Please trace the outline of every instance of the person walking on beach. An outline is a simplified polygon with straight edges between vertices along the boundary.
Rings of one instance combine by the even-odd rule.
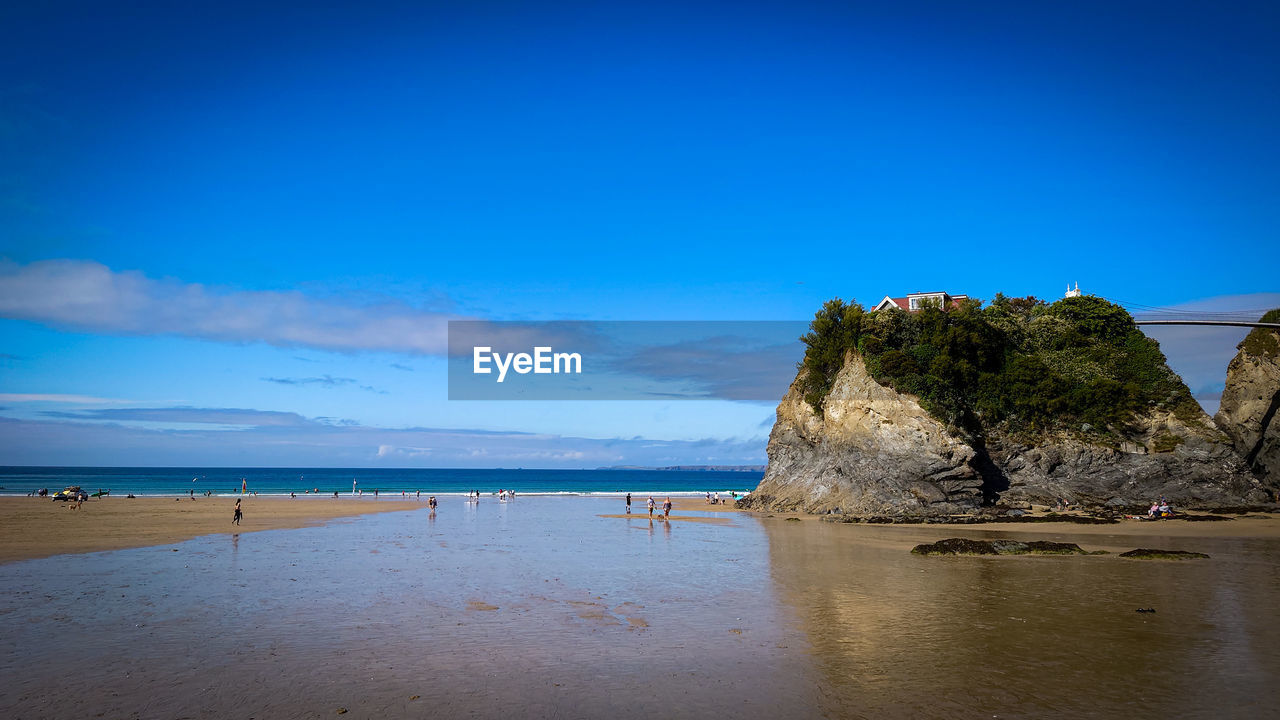
[[[649,517],[652,519],[656,504],[651,494],[648,498],[647,503]]]
[[[672,508],[672,503],[670,497],[666,497],[663,506],[663,519],[666,520],[669,518],[669,514]]]
[[[626,514],[631,514],[632,497],[630,493],[627,493],[625,498],[626,508]]]
[[[429,507],[431,512],[435,513],[437,506],[437,501],[435,496],[430,496],[428,502]]]
[[[241,500],[238,498],[236,499],[233,517],[233,524],[240,525],[242,517]]]

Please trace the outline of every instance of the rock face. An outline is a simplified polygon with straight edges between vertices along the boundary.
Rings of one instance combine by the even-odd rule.
[[[857,515],[944,515],[971,512],[988,502],[1053,504],[1060,501],[1090,505],[1143,505],[1162,495],[1180,507],[1213,507],[1268,502],[1270,497],[1207,415],[1185,421],[1166,413],[1140,418],[1114,446],[1088,442],[1089,436],[1042,438],[1032,445],[989,432],[985,438],[961,437],[929,415],[914,398],[878,384],[866,371],[861,358],[851,353],[837,376],[819,416],[804,400],[798,382],[794,382],[780,403],[768,446],[769,464],[761,484],[740,504],[757,509]]]
[[[991,457],[1007,481],[1007,487],[999,490],[1001,502],[1051,504],[1060,499],[1072,504],[1126,506],[1145,505],[1162,496],[1178,507],[1209,508],[1270,502],[1271,496],[1247,470],[1225,436],[1214,428],[1211,419],[1203,413],[1187,422],[1167,412],[1140,417],[1125,432],[1125,439],[1114,445],[1093,443],[1079,438],[1048,438],[1032,446],[996,436],[987,441]]]
[[[930,417],[914,399],[879,385],[867,374],[860,359],[850,355],[836,379],[820,417],[804,399],[798,383],[794,382],[780,403],[768,446],[769,464],[761,484],[744,502],[749,507],[817,513],[832,511],[861,515],[908,513],[942,515],[962,512],[980,504],[983,481],[975,466],[975,451],[966,443],[949,435],[945,426]]]
[[[1240,344],[1238,353],[1229,364],[1220,409],[1213,419],[1230,438],[1235,448],[1256,475],[1273,484],[1280,480],[1280,418],[1276,417],[1280,402],[1280,332],[1273,329],[1257,328]]]

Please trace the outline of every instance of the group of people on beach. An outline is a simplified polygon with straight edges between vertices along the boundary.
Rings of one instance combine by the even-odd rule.
[[[667,496],[662,504],[662,514],[659,518],[665,521],[668,519],[672,506],[671,498]],[[653,496],[649,495],[647,501],[648,516],[652,519],[657,508],[657,504]],[[632,498],[631,493],[627,493],[625,497],[626,514],[631,514]]]
[[[1158,501],[1153,501],[1147,513],[1148,518],[1168,517],[1172,515],[1171,509],[1166,499],[1162,496]]]

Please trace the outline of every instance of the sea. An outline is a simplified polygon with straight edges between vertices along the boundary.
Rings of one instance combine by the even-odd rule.
[[[262,495],[283,495],[377,493],[392,496],[422,492],[437,495],[497,494],[501,490],[515,491],[519,495],[607,496],[625,494],[676,496],[701,496],[707,492],[741,496],[756,487],[764,474],[755,471],[617,470],[306,468],[117,467],[30,467],[0,466],[0,495],[27,495],[45,488],[53,493],[68,486],[79,486],[87,492],[109,491],[111,495],[164,496],[195,494],[240,495],[242,491]]]

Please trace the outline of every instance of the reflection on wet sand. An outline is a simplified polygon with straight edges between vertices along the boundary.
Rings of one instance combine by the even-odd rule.
[[[522,498],[518,504],[442,505],[439,512],[386,513],[320,528],[210,536],[178,544],[0,565],[0,717],[328,717],[345,708],[344,717],[749,717],[1261,717],[1277,703],[1280,633],[1273,607],[1280,580],[1280,538],[1174,536],[1142,539],[1142,546],[1207,551],[1212,559],[1179,563],[1099,557],[936,558],[912,556],[910,546],[943,537],[941,528],[852,526],[716,513],[717,524],[604,517],[608,500]],[[1114,551],[1136,547],[1135,540],[1087,528],[1076,536],[1057,529],[1030,535]],[[1018,536],[1013,531],[952,530],[970,537]],[[76,678],[75,692],[49,692],[66,678]]]
[[[765,536],[756,523],[709,524],[599,518],[603,500],[522,498],[519,504],[442,505],[439,512],[388,513],[321,528],[202,538],[178,545],[53,558],[0,566],[0,673],[0,715],[7,717],[331,717],[342,707],[344,717],[668,717],[814,717],[803,649],[784,640],[790,624],[769,587]],[[76,678],[75,692],[48,692],[61,678]]]
[[[1213,556],[1211,560],[1190,562],[1130,561],[1113,557],[921,557],[908,554],[913,544],[937,540],[938,530],[762,520],[769,537],[770,568],[780,596],[795,609],[822,678],[824,711],[833,716],[906,717],[1097,717],[1175,715],[1182,717],[1256,717],[1273,707],[1278,695],[1270,678],[1280,677],[1280,637],[1274,614],[1280,541],[1223,538],[1163,539],[1156,547],[1199,549]],[[1013,537],[1011,533],[969,530],[965,537]],[[1097,549],[1098,535],[1068,539]],[[1135,613],[1138,608],[1155,607],[1157,613]]]

